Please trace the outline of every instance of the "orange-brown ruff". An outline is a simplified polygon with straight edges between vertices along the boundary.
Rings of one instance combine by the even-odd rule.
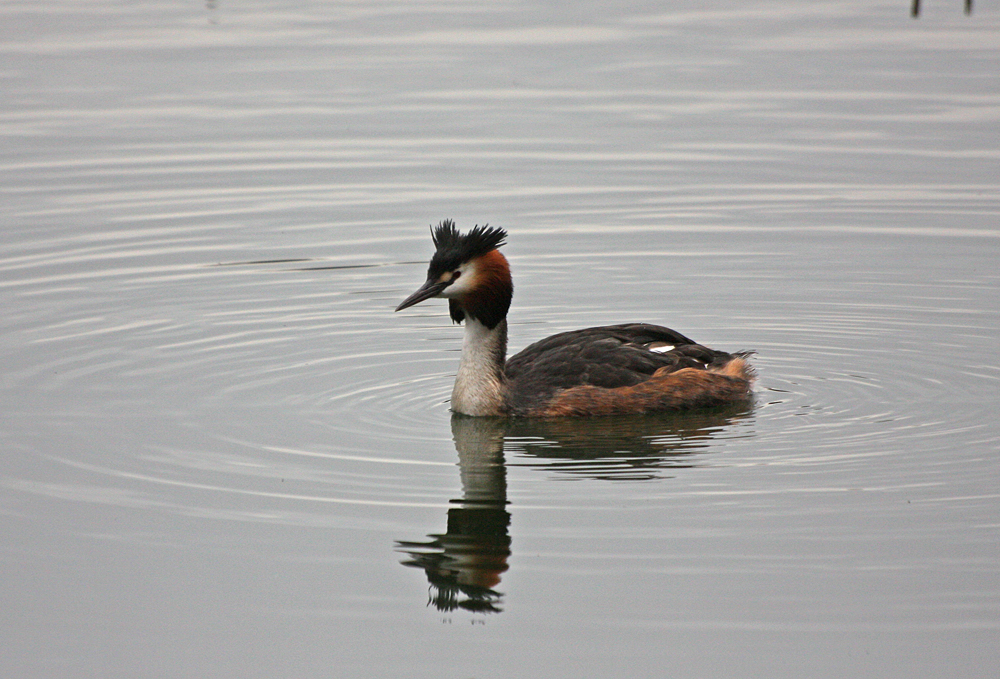
[[[750,400],[754,371],[746,360],[747,352],[731,354],[705,347],[668,328],[641,323],[597,327],[561,333],[536,342],[506,361],[507,317],[513,290],[509,265],[498,249],[505,243],[506,231],[495,227],[479,226],[462,235],[450,219],[431,229],[436,250],[430,263],[426,282],[395,309],[399,311],[434,297],[448,298],[452,321],[465,323],[465,338],[451,403],[455,412],[476,416],[564,417],[656,412],[718,406]]]

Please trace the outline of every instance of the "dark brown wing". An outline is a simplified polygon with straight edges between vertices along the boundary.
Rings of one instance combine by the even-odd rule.
[[[668,328],[638,323],[597,327],[556,334],[531,345],[507,361],[505,372],[514,392],[542,400],[559,390],[581,385],[589,385],[608,388],[632,386],[648,379],[659,369],[668,367],[670,372],[687,367],[703,368],[710,365],[724,365],[733,355],[707,348]]]

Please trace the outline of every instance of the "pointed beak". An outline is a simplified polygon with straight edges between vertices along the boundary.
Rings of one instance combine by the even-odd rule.
[[[448,285],[449,283],[432,279],[428,279],[421,287],[399,304],[395,310],[398,311],[408,308],[428,299],[438,296]]]

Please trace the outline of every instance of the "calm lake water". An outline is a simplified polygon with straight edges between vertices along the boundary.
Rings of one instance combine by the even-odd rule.
[[[119,2],[67,0],[0,7],[0,290],[0,596],[0,674],[9,677],[994,677],[1000,657],[1000,176],[1000,5],[982,1],[965,17],[960,0],[928,1],[915,21],[906,1],[590,2]],[[395,315],[392,308],[422,282],[431,248],[427,226],[444,218],[507,227],[516,288],[511,320],[512,350],[560,330],[633,320],[665,324],[721,350],[753,350],[760,377],[753,407],[732,411],[586,421],[509,422],[452,419],[447,406],[462,336],[438,301]]]

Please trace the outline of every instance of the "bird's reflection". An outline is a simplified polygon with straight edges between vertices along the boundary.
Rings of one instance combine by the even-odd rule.
[[[500,612],[501,594],[494,589],[499,583],[501,574],[507,570],[511,540],[509,535],[510,515],[507,509],[506,469],[503,454],[503,421],[492,418],[476,418],[453,414],[451,426],[458,455],[463,494],[461,498],[452,500],[453,507],[448,510],[447,531],[443,534],[431,534],[428,542],[397,542],[397,548],[411,557],[402,564],[424,569],[431,586],[431,603],[440,610],[447,611],[461,608],[478,612]]]
[[[674,476],[676,470],[696,466],[694,455],[718,444],[718,438],[724,434],[730,438],[740,435],[733,425],[749,418],[753,406],[741,404],[723,409],[649,415],[632,415],[581,420],[566,418],[543,420],[509,420],[505,432],[505,449],[518,460],[517,464],[573,477],[612,480],[644,480]]]
[[[520,464],[598,479],[625,480],[650,479],[666,475],[664,471],[694,466],[691,454],[708,446],[718,433],[751,416],[751,406],[736,409],[668,415],[580,419],[541,420],[482,418],[452,415],[451,426],[459,462],[463,496],[451,501],[445,534],[430,534],[428,541],[397,541],[397,550],[407,555],[404,565],[424,569],[431,587],[430,604],[443,611],[462,609],[478,612],[501,612],[504,594],[497,590],[511,554],[510,514],[507,510],[507,464],[504,457],[505,448],[516,455]]]

